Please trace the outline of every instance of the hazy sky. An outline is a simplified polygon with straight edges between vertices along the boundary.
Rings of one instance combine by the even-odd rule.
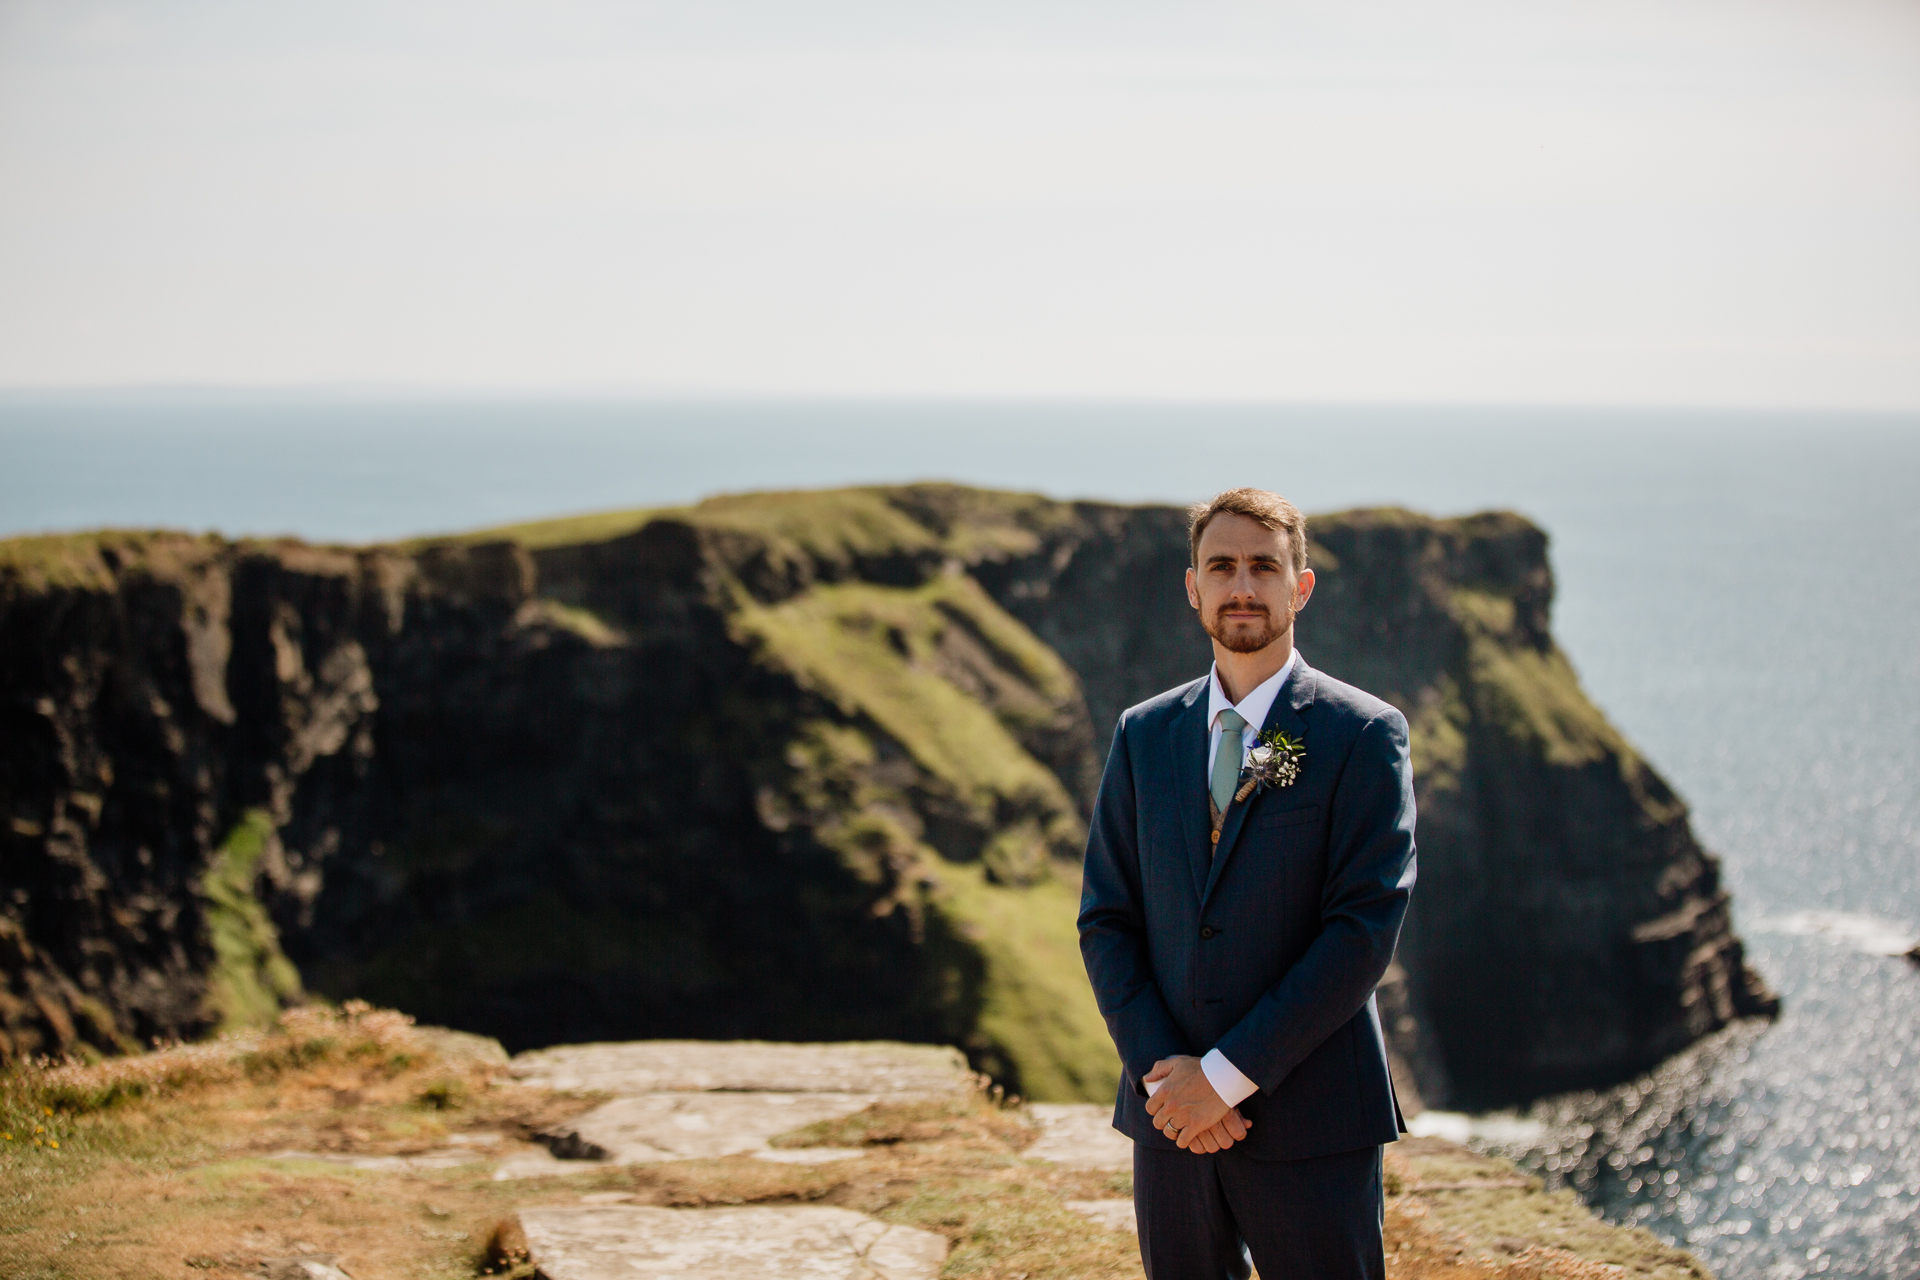
[[[1321,4],[644,0],[0,3],[0,387],[145,383],[331,384],[732,394],[945,395],[1920,407],[1920,5],[1911,0],[1466,0]]]

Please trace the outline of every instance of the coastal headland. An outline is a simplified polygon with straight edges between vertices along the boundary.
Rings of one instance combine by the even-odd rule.
[[[1186,555],[1183,512],[931,485],[719,497],[689,508],[595,515],[399,545],[333,546],[125,530],[0,542],[0,780],[6,877],[0,908],[0,1054],[15,1060],[262,1026],[306,995],[367,999],[522,1048],[634,1039],[895,1040],[960,1046],[974,1068],[1032,1100],[1067,1102],[1109,1097],[1116,1068],[1075,948],[1076,861],[1109,727],[1123,706],[1205,671],[1206,648],[1178,586]],[[1509,513],[1444,519],[1376,509],[1314,518],[1312,557],[1321,582],[1299,639],[1315,666],[1394,701],[1413,724],[1422,882],[1382,1004],[1405,1092],[1437,1106],[1505,1101],[1627,1078],[1730,1021],[1776,1007],[1733,933],[1717,861],[1692,836],[1684,804],[1585,696],[1548,626],[1553,587],[1544,532]]]

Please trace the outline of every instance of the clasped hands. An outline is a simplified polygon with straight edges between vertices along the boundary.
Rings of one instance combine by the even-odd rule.
[[[1203,1071],[1199,1057],[1181,1055],[1157,1061],[1142,1083],[1164,1082],[1148,1099],[1145,1106],[1155,1125],[1183,1149],[1204,1153],[1222,1152],[1246,1137],[1251,1123],[1219,1096]]]

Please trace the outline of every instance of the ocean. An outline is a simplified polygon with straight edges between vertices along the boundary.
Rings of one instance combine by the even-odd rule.
[[[1739,412],[1120,404],[677,402],[270,393],[123,392],[0,395],[0,535],[114,525],[363,540],[454,530],[576,511],[685,502],[713,492],[936,478],[1095,499],[1185,502],[1239,482],[1281,490],[1310,512],[1386,503],[1444,515],[1496,507],[1522,511],[1549,530],[1559,591],[1554,628],[1592,696],[1690,803],[1699,836],[1724,859],[1738,929],[1786,1008],[1773,1026],[1734,1028],[1618,1090],[1546,1100],[1525,1113],[1431,1120],[1577,1191],[1611,1220],[1639,1224],[1695,1250],[1725,1280],[1920,1276],[1920,969],[1896,957],[1920,932],[1920,415]],[[1313,653],[1309,611],[1300,646]]]

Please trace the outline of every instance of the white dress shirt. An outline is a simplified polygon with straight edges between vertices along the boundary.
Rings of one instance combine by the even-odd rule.
[[[1242,767],[1245,763],[1245,754],[1255,743],[1275,699],[1297,665],[1299,654],[1296,648],[1280,670],[1252,690],[1237,705],[1229,699],[1220,682],[1216,665],[1209,678],[1208,734],[1204,775],[1210,777],[1214,758],[1221,738],[1220,714],[1231,707],[1247,722],[1241,733]],[[1201,1059],[1201,1067],[1209,1082],[1226,1104],[1232,1107],[1258,1091],[1258,1087],[1215,1048],[1208,1051]],[[1146,1085],[1149,1095],[1155,1093],[1162,1082],[1156,1081]]]

